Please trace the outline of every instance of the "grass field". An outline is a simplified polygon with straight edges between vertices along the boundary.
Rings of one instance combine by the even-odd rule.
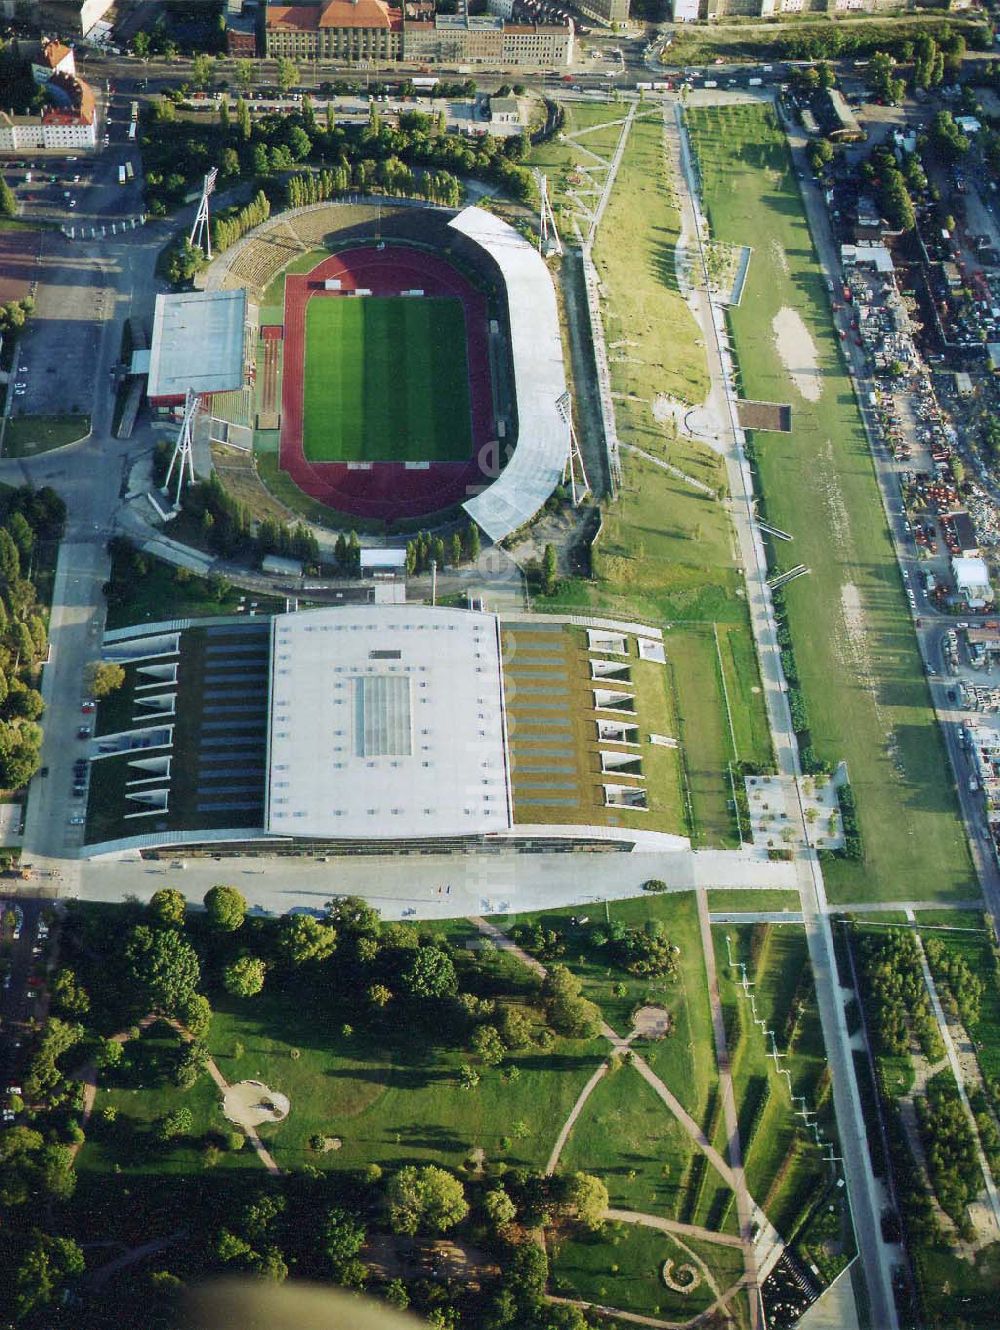
[[[307,460],[316,462],[433,461],[465,461],[472,452],[470,398],[464,314],[460,301],[444,298],[364,298],[313,298],[307,304],[303,431],[303,449]]]
[[[592,1172],[606,1182],[611,1206],[678,1219],[683,1201],[685,1175],[695,1148],[688,1135],[632,1067],[622,1066],[603,1077],[588,1100],[569,1137],[560,1160],[559,1173]],[[716,1184],[722,1180],[709,1168]]]
[[[7,419],[3,441],[4,455],[11,457],[31,457],[78,441],[88,436],[90,428],[90,417],[82,414],[68,414],[56,416],[26,416]]]
[[[935,900],[978,894],[939,735],[850,380],[846,374],[784,136],[770,107],[744,105],[689,110],[688,120],[701,168],[705,204],[715,237],[731,243],[753,241],[755,248],[742,304],[730,312],[745,396],[794,404],[792,433],[759,435],[753,440],[768,520],[795,535],[791,559],[812,569],[787,589],[787,604],[799,673],[816,755],[832,764],[845,758],[856,795],[866,854],[864,865],[838,861],[828,866],[827,883],[831,900],[909,898]],[[797,391],[782,360],[772,326],[781,311],[797,314],[813,344],[820,375],[818,400],[808,400]]]
[[[672,1259],[676,1267],[691,1262],[688,1248],[669,1235],[635,1224],[614,1224],[597,1235],[560,1242],[553,1253],[552,1272],[556,1288],[562,1296],[575,1297],[640,1315],[653,1315],[683,1323],[708,1308],[715,1296],[703,1277],[694,1290],[684,1295],[667,1288],[660,1273],[665,1260]],[[742,1257],[738,1249],[719,1246],[712,1248],[711,1269],[723,1292],[737,1282],[742,1273]],[[706,1244],[699,1245],[698,1256],[705,1254]]]
[[[835,1126],[825,1075],[826,1059],[818,1012],[808,989],[799,1018],[793,1016],[793,1000],[804,995],[799,983],[808,975],[808,948],[801,925],[769,925],[755,966],[750,960],[751,926],[718,925],[712,928],[723,1005],[740,1015],[730,1020],[732,1072],[748,1186],[787,1241],[796,1238],[831,1179],[820,1151],[793,1112],[788,1084],[768,1056],[770,1045],[752,1018],[749,1003],[738,983],[739,970],[729,965],[728,937],[734,959],[747,963],[759,1017],[773,1030],[792,1080],[792,1094],[803,1096],[811,1110],[818,1110],[820,1127],[828,1139],[835,1139]],[[848,1253],[829,1251],[826,1256],[837,1262],[830,1274],[838,1271]],[[839,1216],[844,1225],[838,1241],[848,1240],[846,1218]],[[715,1144],[722,1145],[725,1131],[719,1129]],[[839,1223],[834,1222],[831,1236],[837,1242]]]

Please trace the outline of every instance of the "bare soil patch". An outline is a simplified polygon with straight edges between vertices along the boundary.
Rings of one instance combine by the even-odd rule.
[[[633,1019],[633,1028],[635,1035],[643,1038],[654,1039],[662,1038],[671,1033],[673,1026],[673,1019],[669,1011],[661,1007],[653,1005],[649,1005],[639,1008],[635,1013]]]
[[[290,1106],[288,1098],[258,1081],[249,1080],[232,1085],[226,1090],[223,1101],[223,1112],[226,1118],[245,1129],[268,1123],[277,1123],[287,1117]]]
[[[772,328],[778,353],[796,389],[804,399],[810,402],[818,401],[822,392],[822,380],[818,365],[816,349],[807,327],[797,311],[785,305],[772,320]]]

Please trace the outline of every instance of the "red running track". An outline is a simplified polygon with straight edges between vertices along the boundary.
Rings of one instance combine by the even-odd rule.
[[[286,277],[282,401],[279,464],[306,494],[343,513],[389,521],[434,513],[471,497],[496,477],[485,470],[496,452],[488,341],[488,302],[450,263],[435,255],[409,247],[392,246],[382,250],[368,247],[353,249],[327,258],[307,274],[291,274]],[[431,462],[426,469],[414,470],[399,462],[375,462],[363,469],[343,463],[311,462],[305,458],[302,444],[306,304],[313,298],[340,298],[343,292],[367,288],[376,296],[398,296],[403,290],[420,289],[427,295],[457,297],[464,306],[468,354],[473,454],[466,462]],[[323,291],[324,280],[340,279],[340,291]]]

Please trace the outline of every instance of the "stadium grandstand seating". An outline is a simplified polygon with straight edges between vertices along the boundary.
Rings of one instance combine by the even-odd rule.
[[[287,223],[282,223],[262,235],[256,236],[239,249],[230,267],[223,285],[227,288],[245,286],[261,294],[281,269],[305,250],[306,246],[293,233]]]
[[[290,222],[300,242],[307,248],[322,247],[331,235],[356,225],[372,223],[377,217],[377,209],[369,205],[332,205],[326,204],[302,211]]]

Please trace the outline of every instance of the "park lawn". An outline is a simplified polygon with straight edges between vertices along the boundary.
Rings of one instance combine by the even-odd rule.
[[[135,1089],[116,1084],[106,1075],[100,1080],[94,1108],[94,1117],[76,1166],[81,1173],[125,1170],[140,1174],[183,1174],[200,1171],[207,1135],[211,1140],[230,1129],[220,1110],[221,1098],[210,1078],[204,1074],[189,1090],[181,1090],[164,1078],[154,1085]],[[151,1124],[166,1113],[183,1106],[191,1110],[193,1122],[190,1134],[164,1146],[152,1140]],[[177,1036],[155,1025],[143,1033],[139,1041],[126,1043],[126,1056],[167,1054],[177,1047]],[[246,1145],[239,1151],[222,1150],[217,1166],[264,1169],[255,1153]],[[102,1111],[110,1106],[118,1111],[118,1120],[112,1125],[101,1122]]]
[[[30,457],[77,442],[87,437],[90,431],[90,416],[83,414],[67,414],[54,416],[32,415],[11,417],[7,420],[3,440],[3,451],[5,456],[21,458]]]
[[[635,1040],[633,1044],[696,1121],[703,1122],[710,1088],[716,1083],[716,1067],[705,971],[694,892],[678,892],[603,903],[604,909],[590,917],[588,924],[570,932],[565,954],[558,959],[583,980],[583,995],[600,1006],[607,1022],[622,1036],[632,1031],[632,1011],[647,1001],[666,1007],[673,1020],[673,1032],[661,1041]],[[649,920],[662,921],[672,942],[679,948],[674,979],[631,976],[589,942],[591,928],[603,928],[613,919],[640,928]],[[565,928],[568,920],[579,913],[579,906],[493,920],[506,931],[518,922],[539,922],[545,927]]]
[[[282,1168],[310,1164],[337,1169],[433,1162],[457,1168],[479,1147],[488,1159],[541,1168],[573,1103],[603,1054],[602,1044],[558,1040],[551,1051],[522,1050],[505,1061],[518,1066],[518,1079],[505,1083],[501,1068],[481,1068],[481,1084],[468,1092],[458,1086],[458,1067],[471,1059],[462,1047],[441,1047],[414,1023],[401,1028],[392,1019],[367,1027],[349,1025],[357,1015],[356,1003],[340,1002],[297,986],[293,992],[266,991],[254,999],[219,1002],[208,1042],[227,1080],[259,1079],[290,1097],[291,1109],[286,1121],[260,1130]],[[342,1147],[319,1155],[308,1147],[313,1135],[340,1138]]]
[[[472,452],[470,395],[464,311],[460,301],[448,298],[311,298],[306,307],[303,433],[303,452],[313,462],[462,461]]]
[[[986,931],[987,924],[981,906],[974,909],[936,909],[915,911],[915,919],[922,929],[945,928],[957,928],[982,933]]]
[[[550,1241],[551,1255],[550,1291],[631,1313],[684,1321],[705,1311],[715,1298],[703,1277],[697,1288],[686,1294],[676,1293],[664,1284],[661,1272],[665,1260],[672,1259],[676,1267],[691,1261],[683,1245],[670,1235],[641,1225],[616,1223],[593,1235],[581,1234]],[[719,1247],[720,1261],[727,1274],[731,1266],[728,1248]]]
[[[564,1175],[582,1171],[600,1177],[608,1188],[610,1206],[679,1219],[686,1173],[696,1146],[662,1101],[631,1066],[626,1064],[609,1071],[593,1090],[573,1128],[561,1155],[558,1171]],[[717,1182],[721,1182],[709,1165],[709,1171]]]
[[[801,903],[798,893],[792,890],[720,889],[710,889],[707,894],[710,911],[714,913],[768,912],[785,910],[798,911]],[[728,926],[731,932],[732,926]]]
[[[850,379],[846,374],[784,136],[769,106],[745,105],[690,110],[687,116],[700,164],[705,204],[715,237],[734,244],[756,241],[742,304],[729,312],[745,396],[793,403],[793,432],[758,435],[752,440],[769,521],[794,534],[793,551],[781,557],[812,569],[786,589],[786,604],[816,757],[833,765],[846,759],[857,799],[866,862],[833,861],[825,870],[830,900],[914,898],[940,901],[978,895],[955,801],[947,759],[935,719]],[[779,355],[771,324],[783,309],[799,317],[815,347],[821,396],[810,402],[796,389]]]

